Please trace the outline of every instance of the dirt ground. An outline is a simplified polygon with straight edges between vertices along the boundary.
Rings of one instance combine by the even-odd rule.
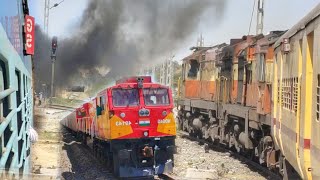
[[[38,142],[34,143],[31,148],[32,167],[32,171],[34,179],[59,179],[60,173],[60,162],[62,143],[61,141],[62,137],[62,132],[60,126],[59,120],[65,116],[68,112],[60,110],[55,110],[43,108],[35,108],[34,128],[38,132],[39,138]]]

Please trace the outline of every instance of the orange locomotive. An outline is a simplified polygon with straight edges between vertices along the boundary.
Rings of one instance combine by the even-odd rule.
[[[178,119],[181,130],[188,131],[190,135],[223,144],[236,151],[247,156],[274,171],[278,170],[284,179],[320,179],[320,68],[319,54],[320,50],[320,3],[312,11],[288,31],[273,31],[266,35],[246,36],[240,39],[231,39],[229,45],[222,44],[211,47],[194,47],[193,54],[183,59],[181,82],[179,88],[180,98],[178,104],[180,108]]]
[[[172,172],[173,164],[173,154],[175,150],[175,144],[176,128],[174,116],[172,110],[174,108],[171,90],[167,87],[151,82],[151,77],[147,76],[135,77],[125,78],[117,81],[115,86],[110,87],[99,93],[96,98],[78,108],[61,122],[62,124],[81,135],[86,143],[87,136],[93,137],[93,146],[94,152],[107,160],[109,167],[113,166],[113,170],[116,175],[122,177],[128,177],[151,176],[155,174],[162,174],[168,172]]]

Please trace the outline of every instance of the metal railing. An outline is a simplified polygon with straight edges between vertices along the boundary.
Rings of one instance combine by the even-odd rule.
[[[0,136],[1,142],[0,149],[1,147],[0,166],[0,171],[2,175],[5,169],[12,174],[25,173],[29,173],[29,157],[30,147],[31,143],[28,137],[28,131],[31,126],[32,120],[32,92],[29,84],[27,89],[28,91],[23,98],[21,102],[16,108],[12,108],[9,114],[3,118],[3,120],[0,125]],[[12,89],[6,89],[0,93],[0,100],[7,98],[9,98],[9,101],[16,101],[16,97],[15,93],[19,92]],[[18,119],[19,114],[21,117],[20,121],[21,126],[19,129],[18,124]],[[14,105],[15,103],[10,102]],[[5,137],[9,135],[9,137]]]
[[[16,177],[21,175],[19,174],[26,174],[30,173],[30,148],[31,144],[28,131],[33,124],[33,92],[31,84],[31,67],[26,65],[31,61],[30,57],[22,57],[11,44],[2,26],[0,24],[0,53],[1,69],[0,73],[2,73],[0,82],[4,88],[0,89],[0,100],[2,104],[0,108],[1,113],[0,132],[0,179],[4,179],[4,176],[9,177],[14,175]]]

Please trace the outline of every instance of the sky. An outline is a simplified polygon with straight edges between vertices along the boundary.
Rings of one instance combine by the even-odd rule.
[[[228,2],[226,8],[220,19],[219,23],[214,21],[209,17],[202,19],[200,24],[196,31],[182,44],[180,49],[167,56],[175,55],[175,60],[180,60],[191,53],[189,49],[192,46],[196,45],[197,38],[201,33],[204,38],[204,42],[205,46],[219,44],[224,42],[228,43],[231,38],[240,38],[244,35],[247,35],[249,27],[254,0],[224,0]],[[285,30],[290,28],[315,7],[320,1],[318,0],[265,0],[264,15],[264,34],[274,30]],[[66,37],[71,36],[80,20],[82,13],[86,6],[89,0],[65,0],[57,7],[50,9],[49,30],[49,35],[51,36]],[[30,14],[36,18],[36,22],[43,27],[44,5],[45,0],[29,0]],[[254,13],[250,34],[255,34],[256,30],[256,13]],[[54,6],[52,4],[61,2],[63,0],[50,0],[50,6]]]

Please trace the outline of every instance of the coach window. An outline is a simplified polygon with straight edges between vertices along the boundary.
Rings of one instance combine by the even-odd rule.
[[[199,70],[199,62],[196,60],[190,60],[190,65],[191,67],[188,73],[188,77],[191,78],[196,78]]]
[[[265,80],[265,54],[261,53],[263,54],[260,54],[259,65],[259,80],[260,82],[264,82]]]
[[[106,97],[102,96],[100,98],[100,106],[102,110],[105,110],[105,98]]]

